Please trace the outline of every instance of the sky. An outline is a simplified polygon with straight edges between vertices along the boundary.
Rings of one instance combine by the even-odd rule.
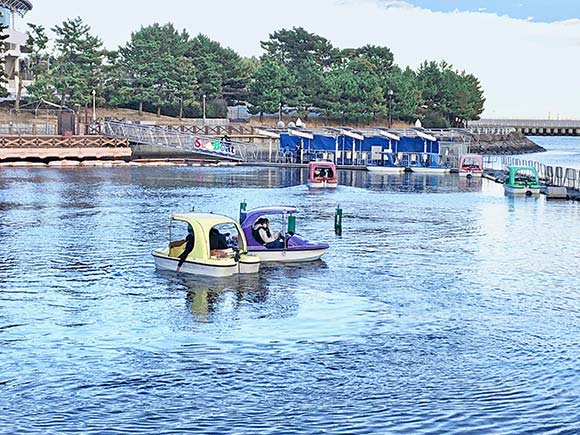
[[[71,0],[31,0],[35,8],[16,25],[23,30],[28,21],[49,28],[69,18],[80,16],[103,41],[108,48],[114,49],[128,41],[132,32],[147,24],[172,22],[178,29],[185,29],[192,35],[202,33],[245,56],[259,56],[262,52],[259,44],[275,31],[284,28],[300,27],[329,39],[334,46],[341,48],[358,47],[368,44],[387,46],[392,50],[398,65],[415,69],[425,60],[445,60],[456,68],[473,74],[480,79],[487,99],[483,118],[580,119],[580,0],[392,0],[275,0],[166,0],[159,2],[148,0],[101,0],[94,2]]]

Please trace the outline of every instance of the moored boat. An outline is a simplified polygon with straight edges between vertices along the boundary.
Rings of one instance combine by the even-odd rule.
[[[386,173],[390,173],[394,174],[397,173],[401,173],[405,171],[404,167],[395,163],[395,158],[393,152],[381,152],[382,160],[378,164],[374,165],[368,165],[367,170],[371,172]]]
[[[315,161],[309,163],[309,169],[308,183],[309,187],[318,188],[335,188],[338,184],[338,179],[336,167],[333,162],[325,161]]]
[[[441,162],[441,156],[436,153],[429,153],[425,152],[423,153],[419,153],[415,159],[409,159],[409,163],[408,167],[412,172],[430,174],[444,174],[450,172],[450,168]]]
[[[191,274],[221,277],[237,274],[257,273],[260,265],[259,257],[247,253],[247,241],[239,224],[229,217],[213,214],[193,213],[171,214],[170,219],[169,243],[166,247],[157,249],[152,252],[157,269],[176,271]],[[186,239],[172,240],[173,226],[181,226],[182,234],[189,233]]]
[[[459,171],[459,176],[472,177],[481,177],[483,174],[483,156],[476,154],[466,154],[460,156]]]
[[[325,253],[329,246],[328,244],[309,241],[301,235],[295,233],[295,214],[298,210],[294,207],[278,206],[280,207],[267,207],[257,208],[246,211],[241,211],[240,217],[242,229],[248,244],[248,251],[252,254],[258,256],[262,261],[269,262],[306,262],[320,259]],[[265,218],[280,219],[283,226],[280,232],[280,246],[275,248],[267,248],[261,239],[256,225]]]
[[[508,177],[504,183],[504,193],[512,195],[524,195],[529,196],[540,193],[540,189],[541,187],[538,174],[535,168],[530,166],[508,166]]]

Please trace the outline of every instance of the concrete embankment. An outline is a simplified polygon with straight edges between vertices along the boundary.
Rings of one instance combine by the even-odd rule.
[[[491,155],[507,155],[544,152],[546,150],[532,141],[522,134],[517,132],[513,132],[505,135],[500,135],[478,134],[474,135],[473,140],[470,146],[470,152],[474,153]]]

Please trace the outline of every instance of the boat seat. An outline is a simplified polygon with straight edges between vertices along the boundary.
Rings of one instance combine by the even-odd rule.
[[[169,258],[170,257],[174,257],[176,258],[180,256],[183,252],[185,248],[186,244],[186,240],[178,240],[180,241],[176,241],[170,242]]]

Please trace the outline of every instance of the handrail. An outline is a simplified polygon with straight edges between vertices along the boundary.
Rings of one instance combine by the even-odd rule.
[[[209,156],[220,159],[239,161],[247,161],[252,159],[253,150],[257,146],[252,143],[234,141],[227,139],[217,139],[158,126],[142,125],[129,122],[103,120],[98,123],[98,130],[105,136],[126,138],[132,143],[154,145],[190,152],[205,156]]]

